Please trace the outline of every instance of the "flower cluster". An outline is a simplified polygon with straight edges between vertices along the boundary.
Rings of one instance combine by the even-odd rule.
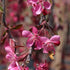
[[[7,51],[6,58],[10,63],[9,67],[8,65],[8,70],[29,70],[29,68],[28,67],[24,67],[20,66],[18,62],[19,62],[20,59],[25,57],[28,53],[26,54],[24,54],[18,57],[15,53],[14,41],[11,39],[10,40],[10,44],[6,43],[5,47],[6,53]]]
[[[34,43],[35,45],[34,49],[37,50],[43,49],[43,53],[47,53],[51,51],[52,51],[56,52],[55,51],[54,47],[57,45],[57,47],[60,43],[60,36],[59,35],[55,35],[50,38],[50,39],[47,37],[45,37],[39,36],[38,31],[36,27],[32,27],[32,34],[30,31],[24,30],[23,30],[22,34],[23,36],[28,38],[27,43],[26,42],[27,47],[31,47]]]
[[[51,5],[49,1],[43,0],[27,0],[28,5],[30,5],[34,8],[32,8],[33,14],[34,16],[39,15],[43,12],[44,9],[48,10],[51,9]]]
[[[32,6],[32,11],[34,16],[41,15],[39,14],[43,13],[41,24],[42,27],[39,28],[39,30],[35,27],[34,26],[30,28],[33,29],[29,31],[25,30],[22,31],[22,28],[20,28],[18,26],[11,28],[14,29],[19,28],[19,30],[19,32],[22,32],[22,36],[27,38],[26,44],[26,48],[25,50],[24,48],[25,46],[15,46],[15,41],[11,40],[13,39],[8,39],[10,40],[8,44],[7,42],[5,45],[5,51],[7,52],[6,57],[6,58],[10,63],[9,67],[8,65],[8,70],[29,70],[28,65],[29,61],[32,59],[33,59],[35,64],[36,64],[35,66],[35,70],[48,70],[48,62],[46,62],[47,60],[46,58],[42,59],[40,54],[48,54],[50,58],[54,59],[53,58],[54,53],[55,55],[55,47],[59,45],[60,43],[60,36],[58,35],[48,36],[49,34],[49,32],[50,30],[46,20],[45,15],[47,12],[47,11],[51,9],[51,4],[49,0],[27,0],[27,2],[28,6]],[[23,0],[21,0],[21,4],[19,0],[20,5],[19,3],[18,5],[15,1],[15,3],[10,5],[9,7],[12,12],[9,12],[10,17],[13,17],[9,19],[11,20],[7,20],[6,18],[7,23],[9,23],[12,19],[15,23],[22,20],[24,20],[24,16],[19,16],[20,14],[20,12],[22,12],[23,5],[25,5],[25,7],[26,7],[25,3],[26,4]],[[18,54],[16,54],[16,48],[18,48]],[[19,51],[19,47],[22,47],[23,49],[20,49]],[[7,0],[10,2],[13,0]],[[13,33],[14,34],[17,34],[15,33],[14,32],[13,30]],[[20,61],[22,61],[21,65],[20,62]],[[20,7],[20,11],[19,13],[19,9]],[[18,31],[15,30],[15,31],[16,32]],[[40,60],[37,59],[41,58],[40,59]],[[46,35],[47,33],[48,35]],[[21,36],[20,34],[19,36]],[[11,32],[12,34],[12,31]]]

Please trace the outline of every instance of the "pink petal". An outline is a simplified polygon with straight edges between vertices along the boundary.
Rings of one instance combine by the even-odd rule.
[[[15,13],[14,12],[10,12],[10,16],[13,17],[15,16]]]
[[[50,40],[46,37],[40,37],[40,40],[44,43],[48,40]]]
[[[45,3],[44,1],[44,7],[47,9],[51,9],[51,4],[50,3],[46,1]]]
[[[53,51],[55,54],[55,51],[54,44],[50,43],[48,43],[46,47],[48,52],[51,51]]]
[[[33,49],[38,50],[42,49],[42,45],[41,41],[35,41],[35,46],[37,46]]]
[[[49,42],[48,43],[43,45],[43,53],[48,53],[50,51],[54,51],[55,53],[55,48],[54,47],[55,45],[53,43]]]
[[[13,52],[10,46],[6,46],[5,49],[7,53],[12,52]]]
[[[42,7],[41,4],[35,4],[37,5],[33,6],[33,10],[32,8],[33,14],[34,16],[39,15],[40,15],[42,11]]]
[[[39,1],[37,0],[28,0],[26,1],[30,4],[35,4]]]
[[[32,28],[32,32],[35,34],[39,33],[38,32],[37,28],[33,26]]]
[[[56,45],[59,45],[60,43],[60,36],[59,35],[55,35],[51,37],[50,40],[52,42]]]
[[[13,18],[14,23],[15,22],[19,21],[18,20],[18,19],[15,15]]]
[[[43,52],[44,53],[48,53],[48,51],[46,47],[44,45]]]
[[[8,70],[12,70],[12,68],[16,67],[16,63],[14,61],[8,66]]]
[[[13,53],[15,52],[11,52],[6,55],[6,59],[8,59],[11,63],[11,61],[15,61],[17,58],[16,54]]]
[[[34,41],[32,37],[28,39],[26,45],[28,46],[26,47],[31,47],[34,43]]]
[[[34,35],[29,31],[25,30],[22,31],[22,36],[26,37],[30,37]]]
[[[8,69],[11,70],[19,70],[18,67],[13,67],[15,68]]]
[[[20,69],[16,66],[17,67],[14,67],[8,70],[24,70],[23,66],[22,68],[21,66]],[[24,69],[27,70],[29,69]]]
[[[6,56],[6,59],[8,59],[8,61],[11,61],[13,57],[12,53],[8,53]]]
[[[54,44],[50,43],[46,44],[48,45],[43,46],[43,53],[48,53],[49,51],[53,51],[55,54],[55,51]]]
[[[10,41],[10,46],[12,47],[16,46],[14,44],[14,42],[11,38]]]
[[[11,49],[12,47],[13,52],[15,50],[14,46],[15,46],[14,42],[11,38],[9,42]]]

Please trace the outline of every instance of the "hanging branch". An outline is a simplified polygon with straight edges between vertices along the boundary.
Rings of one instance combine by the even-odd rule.
[[[5,5],[5,0],[2,0],[3,4],[3,23],[5,27],[7,30],[7,32],[9,36],[9,38],[10,38],[14,39],[13,38],[11,34],[10,30],[6,23],[6,18],[5,20],[6,16],[6,12]]]

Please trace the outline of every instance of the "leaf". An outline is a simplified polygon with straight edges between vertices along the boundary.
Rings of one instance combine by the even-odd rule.
[[[22,25],[23,24],[18,25],[14,27],[10,28],[13,29],[19,29],[23,26]]]
[[[0,5],[0,12],[3,12],[3,9]]]
[[[51,4],[52,4],[52,0],[49,0]]]

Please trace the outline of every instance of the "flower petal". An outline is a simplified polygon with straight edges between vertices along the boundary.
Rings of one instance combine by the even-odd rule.
[[[32,37],[28,39],[26,45],[28,46],[26,47],[31,47],[33,45],[34,41]]]
[[[27,37],[31,37],[33,35],[30,31],[24,30],[22,32],[22,36]]]
[[[44,53],[48,53],[47,47],[46,49],[44,45],[43,52]]]
[[[39,0],[27,0],[28,4],[36,4],[38,1]]]
[[[54,47],[55,45],[49,42],[50,43],[45,44],[43,47],[43,53],[47,53],[51,51],[53,51],[55,54],[55,48]]]
[[[46,37],[40,37],[40,39],[42,42],[43,43],[44,43],[48,40],[50,40]]]
[[[15,55],[14,52],[9,52],[8,54],[7,52],[6,59],[7,59],[11,62],[12,61],[18,60],[17,59],[16,53]]]
[[[32,32],[35,34],[39,33],[38,32],[37,28],[33,26],[32,28]]]
[[[12,70],[12,68],[16,67],[16,63],[14,61],[12,62],[11,63],[8,67],[8,70]]]
[[[60,36],[59,35],[55,35],[51,37],[50,40],[50,41],[56,45],[59,45],[60,43]]]
[[[46,1],[45,3],[44,1],[44,7],[47,9],[51,9],[51,4],[50,3]]]
[[[38,50],[42,49],[42,45],[41,41],[37,40],[36,42],[35,40],[35,46],[37,46],[33,49]]]
[[[33,6],[33,10],[32,8],[33,14],[34,16],[39,15],[40,15],[42,11],[42,7],[41,4],[35,4],[37,5]]]
[[[12,52],[13,52],[10,46],[6,46],[5,49],[5,50],[7,53]]]
[[[15,44],[13,40],[11,39],[9,40],[10,48],[11,46],[13,53],[15,51],[15,47],[14,49]]]
[[[50,43],[48,43],[46,48],[47,48],[48,53],[49,51],[53,51],[55,54],[55,51],[54,44]]]

